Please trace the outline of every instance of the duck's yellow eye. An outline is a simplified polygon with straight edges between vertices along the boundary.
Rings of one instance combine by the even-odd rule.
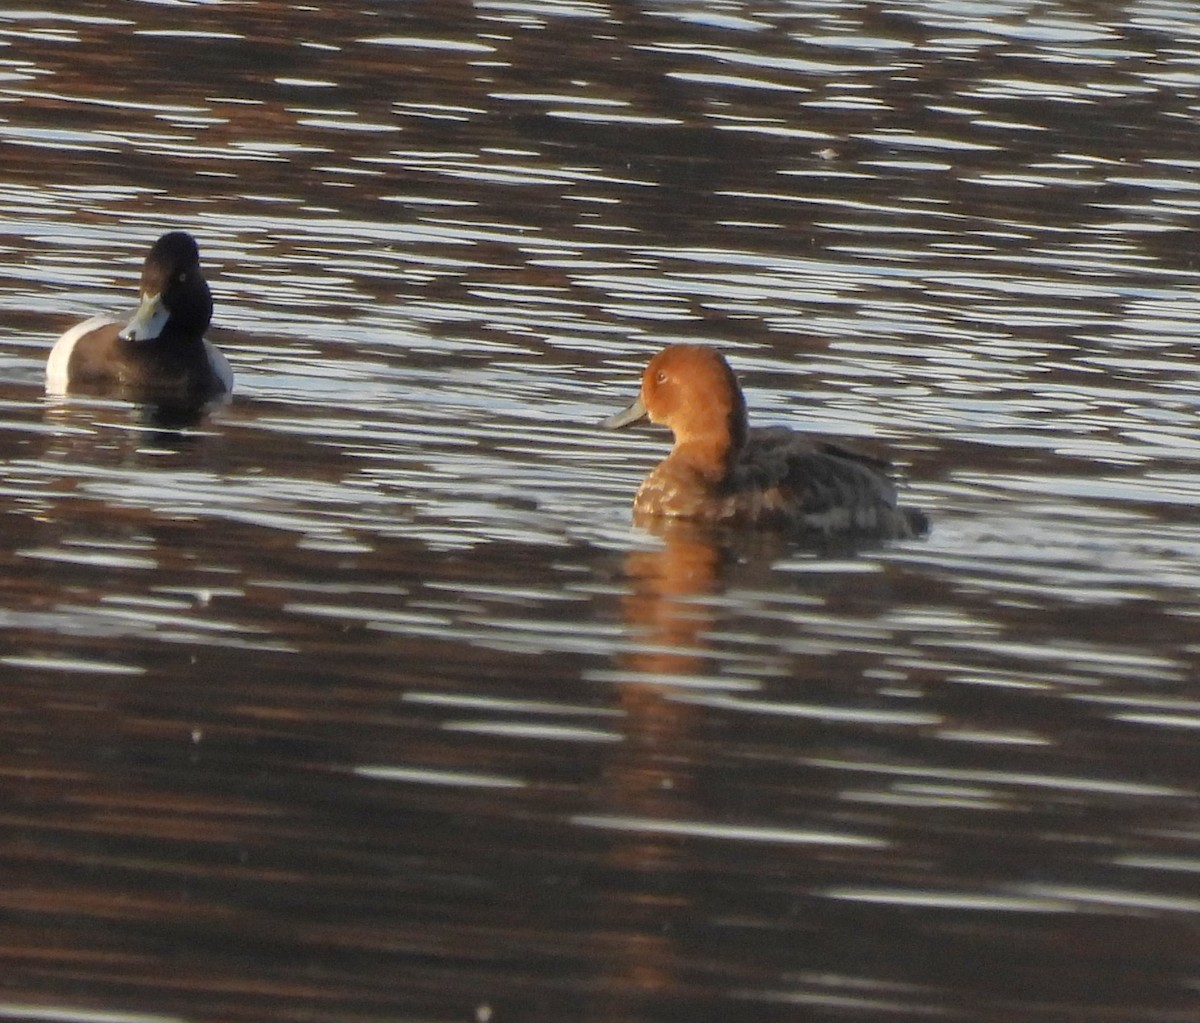
[[[657,384],[662,384],[666,382],[668,377],[667,372],[660,369],[656,374],[655,379]]]

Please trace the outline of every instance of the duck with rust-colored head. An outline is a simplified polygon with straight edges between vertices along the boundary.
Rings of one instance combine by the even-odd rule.
[[[675,435],[673,451],[645,478],[634,500],[634,516],[684,519],[719,525],[781,529],[818,537],[911,538],[929,531],[925,513],[900,506],[894,485],[885,473],[886,463],[810,439],[787,428],[749,429],[743,394],[730,366],[717,350],[703,345],[683,344],[668,347],[653,358],[643,373],[640,396],[630,407],[600,424],[613,430],[645,418],[668,427]]]
[[[69,393],[112,394],[137,400],[168,398],[173,400],[203,402],[232,391],[233,375],[226,358],[204,336],[212,318],[213,304],[210,290],[201,270],[197,245],[191,234],[175,230],[160,237],[146,258],[141,274],[139,307],[128,323],[98,315],[68,330],[56,341],[47,360],[46,391],[57,396]]]

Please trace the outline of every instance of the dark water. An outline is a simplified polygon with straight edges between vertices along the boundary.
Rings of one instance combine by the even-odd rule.
[[[0,15],[0,1017],[76,1021],[628,1021],[907,1020],[1186,1023],[1200,1018],[1200,384],[1196,219],[1200,213],[1200,10],[1190,3],[664,2],[158,3],[8,3]],[[755,416],[888,450],[904,468],[906,496],[935,519],[930,539],[856,552],[716,544],[683,530],[648,536],[627,523],[633,489],[667,444],[659,432],[611,436],[592,424],[629,401],[646,358],[678,339],[719,344],[740,372]],[[43,399],[43,362],[54,336],[87,314],[128,310],[145,246],[171,226],[196,233],[219,310],[213,335],[238,374],[233,403],[183,431],[121,402]]]

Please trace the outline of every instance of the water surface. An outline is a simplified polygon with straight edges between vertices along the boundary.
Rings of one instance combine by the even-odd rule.
[[[64,1020],[722,1020],[1191,1021],[1200,1007],[1200,770],[1197,273],[1200,18],[1188,3],[646,3],[538,2],[295,4],[259,3],[11,3],[0,14],[0,708],[0,1016]],[[631,526],[632,491],[668,441],[657,430],[607,435],[593,424],[628,401],[649,355],[676,340],[719,344],[741,375],[754,417],[861,443],[898,461],[906,497],[934,518],[928,540],[828,551]],[[175,226],[195,233],[218,307],[213,335],[238,375],[234,401],[183,429],[119,401],[44,399],[43,362],[54,336],[88,314],[128,310],[146,245]]]

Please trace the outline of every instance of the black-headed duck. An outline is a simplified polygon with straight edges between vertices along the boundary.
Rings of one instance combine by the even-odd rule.
[[[46,392],[57,395],[74,392],[118,395],[135,399],[167,399],[200,402],[215,398],[232,390],[233,375],[227,360],[204,336],[212,318],[213,300],[200,266],[198,247],[191,234],[177,230],[160,236],[145,260],[140,279],[140,306],[127,324],[107,316],[96,316],[71,328],[57,340],[47,360]]]

